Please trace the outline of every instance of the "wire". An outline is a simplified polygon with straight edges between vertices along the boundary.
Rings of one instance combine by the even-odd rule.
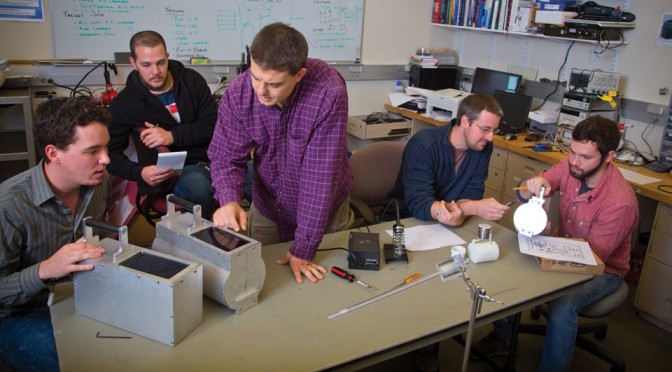
[[[71,97],[73,97],[78,90],[80,85],[86,78],[89,75],[95,70],[102,65],[107,63],[106,61],[102,61],[88,71],[75,86],[72,91]],[[88,92],[90,93],[90,89],[89,91],[87,87]],[[91,97],[91,95],[88,96]]]
[[[327,248],[317,249],[316,251],[320,252],[338,250],[343,250],[347,252],[349,257],[352,257],[352,259],[356,264],[357,260],[357,257],[350,249],[342,247],[337,247],[333,248]]]
[[[652,148],[646,139],[645,136],[646,131],[655,123],[657,122],[657,119],[653,119],[655,120],[651,120],[643,131],[642,131],[640,136],[642,140],[648,148],[650,154],[653,156],[653,152]]]
[[[567,62],[569,53],[576,41],[572,41],[567,49],[564,60],[558,71],[555,87],[554,87],[553,91],[548,94],[543,100],[539,106],[532,110],[530,111],[536,111],[540,109],[545,104],[549,97],[553,95],[558,89],[558,87],[560,84],[560,79],[561,73],[563,69]]]
[[[672,185],[658,185],[657,188],[660,191],[668,193],[672,193]]]

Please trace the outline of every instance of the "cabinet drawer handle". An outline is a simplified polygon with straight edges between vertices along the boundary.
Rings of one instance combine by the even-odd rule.
[[[525,166],[524,169],[527,173],[534,174],[536,174],[537,173],[535,169],[528,166]]]

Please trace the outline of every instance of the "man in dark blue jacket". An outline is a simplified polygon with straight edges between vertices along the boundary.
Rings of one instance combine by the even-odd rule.
[[[185,165],[171,192],[201,206],[203,218],[211,219],[213,211],[213,195],[207,150],[212,137],[217,115],[217,107],[207,83],[200,74],[169,58],[165,42],[161,35],[153,31],[143,31],[135,34],[130,41],[131,56],[129,61],[135,70],[128,75],[125,89],[111,102],[109,109],[113,116],[109,130],[111,139],[109,145],[110,164],[108,168],[109,172],[125,179],[140,182],[140,188],[150,189],[168,185],[175,172],[170,168],[157,168],[156,163],[157,151],[152,151],[148,160],[139,156],[139,162],[131,161],[124,153],[129,143],[129,135],[134,135],[139,140],[135,146],[146,146],[137,150],[139,154],[147,148],[156,149],[165,146],[171,151],[188,151]]]
[[[483,199],[484,183],[487,178],[489,161],[493,150],[492,139],[503,113],[499,104],[490,95],[474,94],[463,99],[459,105],[456,117],[449,125],[422,130],[411,138],[405,148],[400,172],[391,195],[398,200],[405,215],[410,215],[421,220],[436,220],[449,226],[460,226],[466,217],[476,215],[489,220],[499,220],[509,208],[493,199]]]

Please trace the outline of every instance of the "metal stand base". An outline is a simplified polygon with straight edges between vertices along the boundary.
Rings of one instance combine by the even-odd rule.
[[[388,263],[396,261],[402,261],[408,263],[408,258],[406,249],[405,251],[404,249],[403,254],[399,255],[395,255],[395,251],[394,246],[393,244],[384,244],[384,250],[385,262]]]

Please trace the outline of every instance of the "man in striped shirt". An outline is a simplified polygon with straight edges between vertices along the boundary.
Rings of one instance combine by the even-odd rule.
[[[50,287],[58,280],[67,279],[72,272],[94,269],[92,264],[78,264],[82,260],[99,258],[106,252],[103,248],[81,241],[81,220],[88,216],[100,221],[104,218],[109,205],[110,189],[109,179],[105,169],[109,161],[107,146],[109,139],[107,125],[112,117],[101,107],[83,98],[58,98],[41,104],[38,108],[33,129],[37,148],[42,158],[38,165],[0,184],[0,354],[16,370],[58,371],[59,367],[47,301]]]
[[[349,206],[349,194],[352,178],[347,158],[346,135],[348,104],[345,82],[336,70],[323,61],[307,58],[308,48],[306,40],[297,30],[282,23],[275,23],[267,26],[256,35],[251,46],[251,66],[228,87],[220,102],[216,127],[208,153],[212,163],[211,170],[215,195],[222,207],[215,212],[213,219],[215,224],[236,230],[247,229],[247,216],[241,205],[248,159],[253,151],[254,167],[253,202],[250,212],[250,236],[264,244],[294,240],[291,249],[276,263],[289,265],[297,282],[302,283],[304,274],[312,283],[322,278],[326,270],[312,261],[324,233],[347,229],[352,223],[353,216]]]

